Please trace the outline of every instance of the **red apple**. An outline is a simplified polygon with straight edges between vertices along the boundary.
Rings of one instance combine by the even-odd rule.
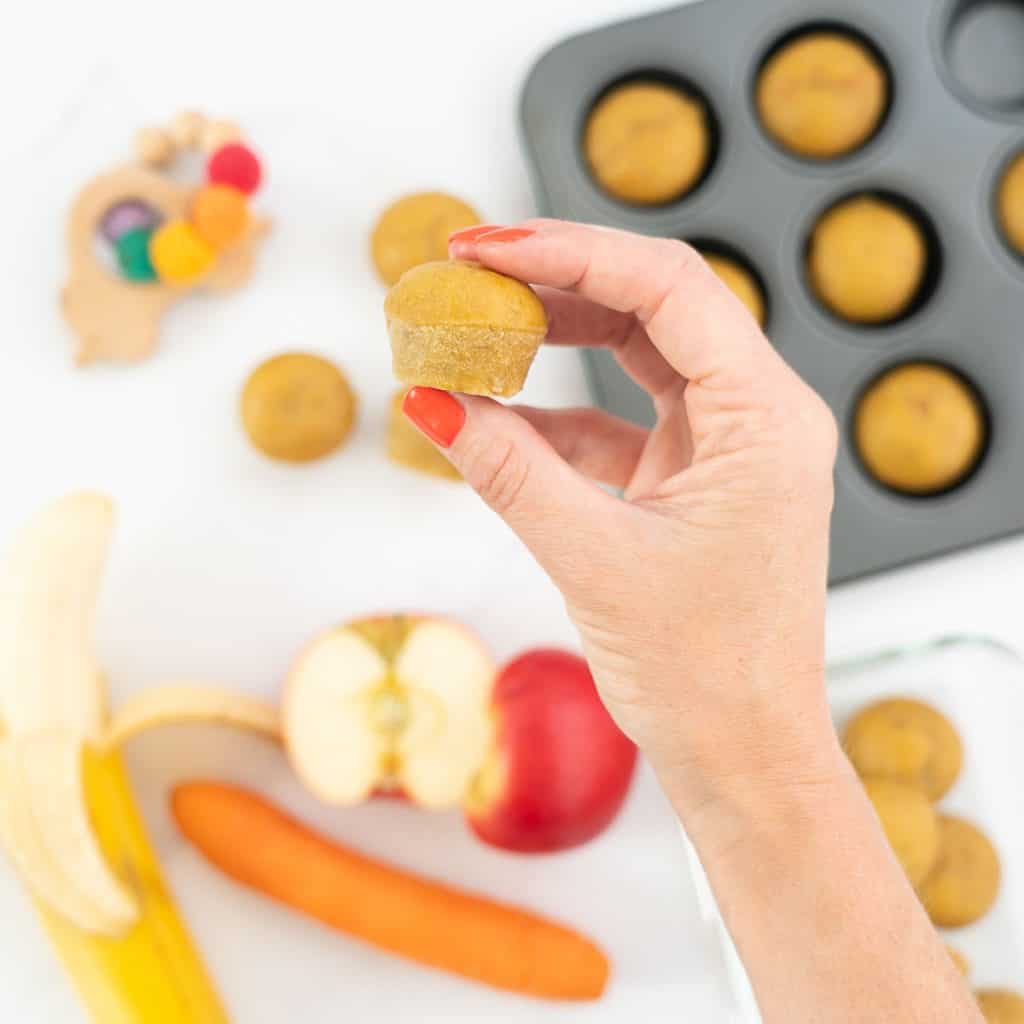
[[[494,747],[470,790],[466,803],[467,817],[476,834],[486,842],[503,849],[520,852],[551,852],[582,844],[605,830],[622,806],[635,769],[636,747],[619,729],[602,704],[586,661],[573,653],[542,648],[522,655],[503,668],[494,686],[492,701],[496,729]]]

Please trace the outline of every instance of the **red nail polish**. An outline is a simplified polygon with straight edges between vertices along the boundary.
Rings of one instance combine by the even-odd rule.
[[[450,447],[463,427],[466,416],[465,410],[461,403],[447,392],[427,387],[414,387],[407,393],[403,403],[403,413],[425,434],[437,444],[444,448]]]
[[[458,230],[449,235],[448,239],[449,243],[458,242],[471,242],[477,239],[479,236],[500,230],[502,226],[495,224],[481,224]]]
[[[478,244],[500,244],[511,243],[523,240],[537,234],[534,229],[511,227],[513,228],[503,228],[486,234],[475,239]]]

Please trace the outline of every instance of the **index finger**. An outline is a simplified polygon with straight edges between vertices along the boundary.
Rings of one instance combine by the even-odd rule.
[[[648,237],[604,227],[551,220],[535,220],[466,240],[452,239],[453,256],[476,259],[493,269],[528,282],[574,292],[609,309],[637,317],[655,347],[678,373],[695,383],[716,381],[724,385],[749,382],[779,357],[748,312],[692,247],[678,241]]]

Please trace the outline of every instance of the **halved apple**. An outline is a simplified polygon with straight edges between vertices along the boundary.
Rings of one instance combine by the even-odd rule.
[[[333,805],[352,805],[378,791],[401,791],[417,804],[434,809],[459,805],[493,744],[491,695],[496,669],[481,641],[466,627],[437,617],[388,616],[362,620],[329,630],[312,641],[298,659],[287,678],[282,699],[282,727],[285,746],[297,775],[314,794]]]

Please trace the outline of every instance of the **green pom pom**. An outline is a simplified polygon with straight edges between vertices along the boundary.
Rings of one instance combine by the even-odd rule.
[[[117,260],[121,273],[126,279],[138,282],[153,281],[158,278],[149,256],[149,241],[154,229],[150,227],[140,227],[127,232],[116,241]]]

